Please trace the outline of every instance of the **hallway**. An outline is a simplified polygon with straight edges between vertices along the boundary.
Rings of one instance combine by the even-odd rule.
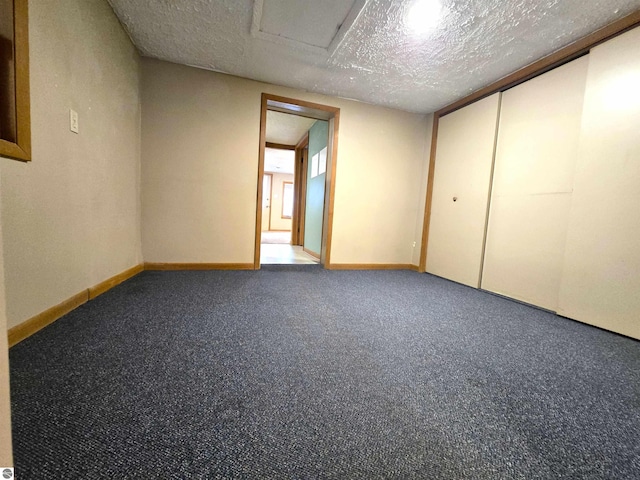
[[[261,244],[260,261],[261,264],[317,264],[319,260],[304,252],[301,246],[293,246],[289,244],[265,244]]]

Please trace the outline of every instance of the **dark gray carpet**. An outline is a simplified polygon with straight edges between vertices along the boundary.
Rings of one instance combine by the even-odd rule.
[[[640,343],[541,311],[427,275],[410,272],[329,272],[313,266],[252,272],[144,272],[72,313],[10,350],[15,464],[20,479],[174,478],[187,479],[237,478],[428,479],[640,479]]]

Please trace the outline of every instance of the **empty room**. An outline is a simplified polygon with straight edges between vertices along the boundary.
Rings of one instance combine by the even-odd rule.
[[[0,0],[0,330],[0,459],[1,478],[264,479],[640,479],[640,0]]]

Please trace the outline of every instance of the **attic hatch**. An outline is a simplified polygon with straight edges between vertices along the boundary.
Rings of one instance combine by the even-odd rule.
[[[360,14],[368,0],[325,0],[321,2],[317,0],[254,0],[254,8],[251,32],[254,37],[264,40],[325,55],[332,54],[339,45]]]

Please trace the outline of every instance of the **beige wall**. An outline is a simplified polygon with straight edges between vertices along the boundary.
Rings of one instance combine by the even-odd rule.
[[[332,263],[413,263],[413,241],[421,242],[415,228],[422,202],[421,189],[424,164],[427,160],[428,117],[336,98],[328,97],[150,59],[143,59],[142,102],[143,251],[146,262],[252,262],[254,245],[259,132],[260,96],[264,92],[341,107],[340,130],[333,231]]]
[[[13,466],[12,451],[11,422],[8,355],[7,338],[5,334],[0,334],[0,467],[7,467]],[[4,273],[4,258],[2,248],[2,244],[0,241],[0,332],[6,332],[6,311],[5,296]],[[3,229],[2,224],[1,213],[0,214],[0,239]],[[0,204],[2,201],[0,194]]]
[[[293,174],[284,174],[272,172],[266,172],[272,174],[272,190],[270,211],[271,221],[270,226],[271,230],[286,230],[290,231],[292,226],[292,220],[283,218],[282,217],[283,184],[285,182],[294,182],[294,178]]]
[[[3,231],[8,326],[12,327],[83,290],[141,262],[140,217],[140,135],[139,56],[105,0],[39,1],[29,1],[30,21],[31,102],[33,161],[27,164],[0,158]],[[79,135],[69,131],[69,107],[79,113]]]

